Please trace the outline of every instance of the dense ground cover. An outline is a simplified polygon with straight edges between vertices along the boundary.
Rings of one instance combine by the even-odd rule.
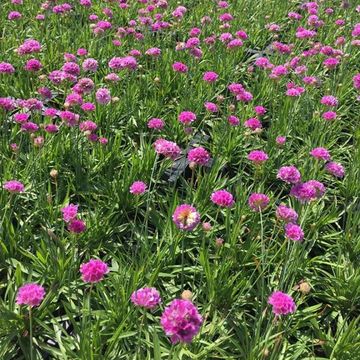
[[[0,336],[0,359],[319,359],[360,360],[360,259],[359,212],[360,8],[353,2],[327,1],[309,2],[277,0],[182,1],[150,0],[107,1],[87,0],[51,1],[3,0],[0,4]]]

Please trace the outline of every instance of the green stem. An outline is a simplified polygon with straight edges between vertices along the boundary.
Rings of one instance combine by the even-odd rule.
[[[33,360],[33,334],[32,317],[32,309],[30,305],[29,308],[29,314],[30,330],[30,359]]]
[[[184,236],[182,236],[181,243],[181,290],[184,290],[184,250],[185,246],[184,241]]]

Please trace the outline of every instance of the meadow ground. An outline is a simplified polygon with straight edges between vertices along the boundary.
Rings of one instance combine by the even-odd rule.
[[[360,103],[360,8],[355,1],[213,0],[80,0],[56,1],[0,0],[0,359],[120,360],[199,359],[296,360],[315,359],[360,360],[360,175],[359,121]]]

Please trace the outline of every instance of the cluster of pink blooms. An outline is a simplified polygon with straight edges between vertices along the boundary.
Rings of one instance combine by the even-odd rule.
[[[193,230],[199,223],[200,221],[200,215],[194,207],[190,205],[186,204],[182,204],[177,207],[174,212],[172,216],[173,221],[175,224],[180,230],[189,231]]]
[[[221,207],[225,207],[229,208],[233,206],[235,203],[234,199],[232,194],[225,190],[219,190],[212,193],[210,198],[213,203]]]
[[[70,204],[61,209],[61,211],[63,215],[63,220],[67,223],[67,227],[70,232],[75,233],[81,233],[85,231],[86,229],[86,225],[84,221],[78,218],[78,205]]]
[[[8,191],[12,193],[19,193],[24,192],[25,188],[23,184],[19,181],[15,180],[9,180],[4,183],[3,188]]]
[[[35,283],[29,283],[20,287],[18,291],[16,299],[16,303],[20,305],[27,305],[30,307],[35,307],[40,305],[45,296],[45,290],[42,286]]]
[[[146,309],[153,309],[157,307],[161,302],[161,298],[159,292],[154,288],[149,288],[145,287],[147,288],[142,288],[137,290],[132,293],[131,298],[132,303],[136,306],[145,308]]]
[[[280,291],[276,291],[272,293],[268,299],[268,304],[272,305],[272,309],[273,313],[277,316],[282,315],[288,315],[286,314],[294,313],[296,309],[296,305],[292,297],[289,295]]]
[[[130,193],[134,195],[140,195],[144,193],[147,189],[147,185],[144,182],[140,181],[135,181],[130,187]]]
[[[91,259],[88,263],[83,263],[80,267],[80,273],[82,274],[82,278],[83,282],[96,283],[100,281],[105,277],[103,276],[109,272],[109,270],[107,264],[102,261],[98,259]]]

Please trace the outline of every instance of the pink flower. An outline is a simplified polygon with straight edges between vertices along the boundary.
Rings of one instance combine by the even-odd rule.
[[[165,125],[164,121],[162,119],[158,118],[153,118],[149,120],[147,124],[148,128],[153,129],[159,130],[163,128]]]
[[[262,128],[262,123],[256,118],[251,118],[247,120],[246,120],[244,124],[245,127],[250,129],[254,131]]]
[[[292,223],[289,223],[285,225],[285,237],[291,240],[295,241],[299,241],[303,240],[304,236],[303,230],[302,230],[300,226],[297,225]]]
[[[98,67],[98,61],[92,58],[88,58],[86,59],[85,59],[82,65],[83,70],[87,72],[96,72]]]
[[[87,120],[80,123],[79,126],[80,131],[85,132],[94,132],[97,128],[97,124],[90,120]]]
[[[200,215],[193,206],[186,204],[182,204],[177,207],[174,212],[172,216],[172,219],[175,224],[180,230],[189,231],[193,230],[199,223],[200,221]]]
[[[327,111],[322,114],[322,118],[327,121],[330,121],[335,120],[337,115],[336,112],[332,111]]]
[[[21,126],[21,130],[25,132],[32,133],[36,132],[39,128],[39,126],[38,125],[34,123],[29,121],[30,122],[23,123]]]
[[[147,55],[151,56],[156,57],[160,56],[161,52],[161,49],[157,48],[152,48],[148,49],[145,53]]]
[[[323,196],[326,190],[325,186],[320,182],[315,180],[310,180],[304,183],[300,183],[293,186],[290,191],[290,195],[294,196],[296,198],[301,202],[307,202],[315,200]]]
[[[61,211],[63,215],[63,219],[65,222],[69,222],[73,220],[77,217],[78,207],[78,205],[75,205],[70,203],[70,204],[61,209]]]
[[[310,155],[311,155],[318,160],[322,160],[326,161],[330,160],[331,157],[330,154],[327,149],[320,147],[319,147],[311,150]]]
[[[274,291],[268,299],[268,304],[272,305],[272,309],[273,313],[277,316],[282,315],[287,315],[287,314],[295,312],[296,308],[295,302],[294,302],[293,298],[289,295],[280,291]]]
[[[71,220],[67,227],[68,230],[73,233],[81,233],[85,231],[86,229],[86,225],[84,221],[79,219],[73,219],[75,220]]]
[[[298,169],[294,166],[284,166],[279,169],[277,176],[278,179],[280,179],[285,182],[295,184],[301,181],[301,175]]]
[[[6,181],[3,186],[4,189],[12,193],[22,193],[25,189],[24,185],[19,181],[15,180],[9,180],[11,181]]]
[[[216,113],[218,110],[218,108],[216,104],[211,102],[205,102],[204,105],[205,109],[210,112],[212,113]]]
[[[255,193],[251,194],[248,200],[248,203],[251,209],[257,212],[261,211],[267,207],[270,201],[269,197],[267,195],[260,193]]]
[[[336,177],[341,178],[343,178],[345,174],[345,172],[344,168],[341,164],[334,162],[328,162],[325,166],[325,170],[329,173]]]
[[[0,74],[11,74],[15,72],[15,69],[12,64],[5,62],[0,62]]]
[[[174,142],[169,141],[164,139],[157,139],[154,144],[155,150],[157,154],[162,155],[173,160],[174,160],[180,156],[181,152],[181,150],[179,146]]]
[[[331,95],[325,95],[327,96],[323,96],[321,100],[321,104],[331,107],[336,107],[338,104],[338,102],[337,98]]]
[[[109,104],[111,100],[111,97],[110,92],[108,89],[104,88],[101,88],[97,90],[96,95],[96,100],[99,104],[104,105]]]
[[[27,305],[31,307],[39,306],[41,303],[45,295],[45,291],[43,287],[42,286],[35,283],[29,283],[20,287],[18,291],[16,299],[16,303],[19,305]]]
[[[193,162],[198,165],[206,165],[210,160],[210,156],[208,152],[202,147],[196,147],[198,148],[191,149],[188,153],[187,158],[189,162]]]
[[[281,220],[287,223],[296,223],[298,216],[297,212],[291,208],[285,206],[285,205],[281,205],[277,207],[276,212],[276,217]]]
[[[173,344],[178,342],[189,343],[193,340],[193,337],[197,335],[203,322],[202,318],[194,304],[188,300],[176,299],[171,302],[169,306],[165,308],[160,321],[161,325],[164,330],[166,335],[170,337]]]
[[[277,138],[276,136],[276,141],[277,145],[281,146],[285,144],[286,140],[286,137],[282,136],[278,136]]]
[[[186,111],[184,111],[179,114],[178,119],[180,122],[186,125],[187,125],[195,121],[196,119],[196,114],[192,113],[194,112]]]
[[[132,303],[136,306],[145,308],[146,309],[153,309],[157,307],[161,302],[161,298],[159,293],[156,288],[142,288],[137,290],[132,293],[131,298]]]
[[[355,89],[360,90],[360,73],[356,74],[353,78],[353,85]]]
[[[177,72],[184,73],[188,72],[188,67],[184,64],[180,62],[175,62],[172,66],[173,70]]]
[[[144,182],[140,181],[135,181],[130,187],[130,193],[136,195],[140,195],[144,193],[147,189],[147,185]]]
[[[205,72],[203,76],[203,80],[209,83],[211,83],[215,82],[218,78],[219,77],[217,73],[210,71],[209,72]]]
[[[231,207],[233,206],[235,202],[232,194],[225,190],[220,190],[213,192],[210,198],[213,203],[221,207]]]
[[[120,70],[124,69],[135,70],[138,66],[136,58],[132,56],[128,56],[124,57],[115,57],[110,60],[108,64],[109,67],[114,70]]]
[[[108,273],[109,271],[107,264],[97,259],[91,259],[89,262],[85,263],[80,266],[80,271],[82,275],[82,280],[85,282],[95,283],[100,281],[103,279],[104,275]]]
[[[260,165],[267,161],[269,157],[268,156],[264,151],[258,150],[254,150],[249,153],[247,158],[251,161],[256,165]]]
[[[232,126],[238,126],[240,124],[240,120],[235,116],[231,115],[228,118],[228,123]]]
[[[327,68],[330,69],[334,69],[340,62],[340,60],[337,60],[339,59],[332,57],[330,57],[328,58],[323,61],[323,65]]]
[[[267,111],[265,107],[263,106],[255,106],[254,109],[255,113],[259,116],[263,116],[266,112]]]

